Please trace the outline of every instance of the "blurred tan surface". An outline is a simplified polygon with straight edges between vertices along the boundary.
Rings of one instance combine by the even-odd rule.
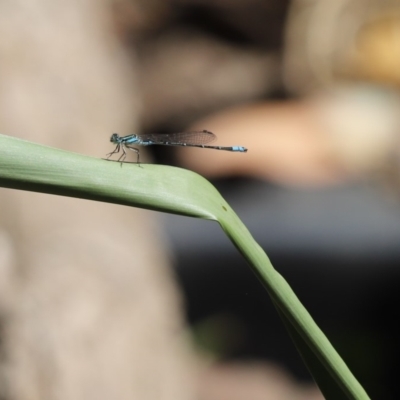
[[[400,95],[395,92],[366,85],[346,85],[299,100],[280,102],[263,102],[232,108],[216,113],[196,122],[193,128],[200,129],[204,127],[218,133],[219,145],[240,145],[246,147],[250,150],[246,154],[210,151],[199,153],[198,149],[179,149],[178,156],[182,164],[210,177],[222,177],[228,175],[253,177],[286,185],[303,186],[318,186],[333,185],[357,179],[363,179],[373,176],[385,181],[390,170],[397,169],[400,156],[399,136],[400,128]]]
[[[199,389],[199,400],[242,400],[246,399],[257,400],[282,400],[286,399],[295,400],[324,400],[321,392],[313,385],[300,385],[293,380],[287,373],[273,365],[260,362],[244,362],[242,363],[234,363],[223,365],[218,365],[207,368],[203,371],[201,383],[203,383]]]
[[[179,160],[185,165],[211,177],[230,175],[244,175],[291,185],[324,185],[338,183],[348,178],[335,158],[331,153],[330,140],[326,135],[321,134],[321,129],[312,107],[306,102],[294,102],[260,103],[232,109],[211,116],[196,123],[196,127],[205,126],[212,131],[218,132],[218,145],[241,145],[246,147],[250,150],[244,154],[210,151],[195,155],[197,149],[185,149],[179,152]]]
[[[400,5],[398,4],[396,9],[389,9],[385,12],[377,15],[365,24],[356,35],[357,51],[353,51],[349,56],[351,64],[348,68],[347,75],[362,79],[381,83],[387,85],[394,85],[400,88]]]
[[[322,88],[330,87],[341,81],[368,81],[386,85],[399,85],[399,70],[398,66],[400,61],[399,44],[400,5],[398,0],[344,0],[332,1],[310,0],[293,0],[289,12],[286,26],[283,71],[285,85],[289,92],[299,94],[309,93]]]

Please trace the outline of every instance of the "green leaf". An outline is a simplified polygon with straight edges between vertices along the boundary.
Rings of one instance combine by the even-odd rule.
[[[265,287],[286,327],[314,378],[327,399],[369,399],[363,389],[281,275],[274,269],[266,255],[237,216],[215,188],[206,179],[195,173],[183,169],[156,165],[121,163],[92,158],[0,135],[0,186],[11,188],[87,199],[149,209],[217,221],[239,251],[247,261],[252,270]]]

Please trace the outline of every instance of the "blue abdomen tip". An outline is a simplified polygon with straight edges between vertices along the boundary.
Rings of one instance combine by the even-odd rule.
[[[232,149],[233,151],[242,152],[247,152],[247,148],[240,146],[233,146]]]

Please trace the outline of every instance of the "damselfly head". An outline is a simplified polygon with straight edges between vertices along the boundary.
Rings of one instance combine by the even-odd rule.
[[[118,133],[114,133],[111,135],[110,142],[114,143],[118,143],[119,141],[120,135],[119,137]]]

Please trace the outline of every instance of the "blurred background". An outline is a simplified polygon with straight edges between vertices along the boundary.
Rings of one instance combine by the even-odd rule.
[[[196,171],[211,180],[241,218],[372,398],[398,399],[396,380],[399,348],[397,318],[400,251],[400,6],[398,0],[218,0],[149,0],[53,1],[0,3],[0,133],[99,157],[111,151],[110,133],[167,133],[195,129],[207,129],[219,136],[216,145],[242,145],[250,150],[244,154],[185,148],[151,148],[141,151],[147,161],[175,165]],[[0,191],[0,399],[205,399],[322,399],[262,287],[217,225],[194,219],[4,189]]]

